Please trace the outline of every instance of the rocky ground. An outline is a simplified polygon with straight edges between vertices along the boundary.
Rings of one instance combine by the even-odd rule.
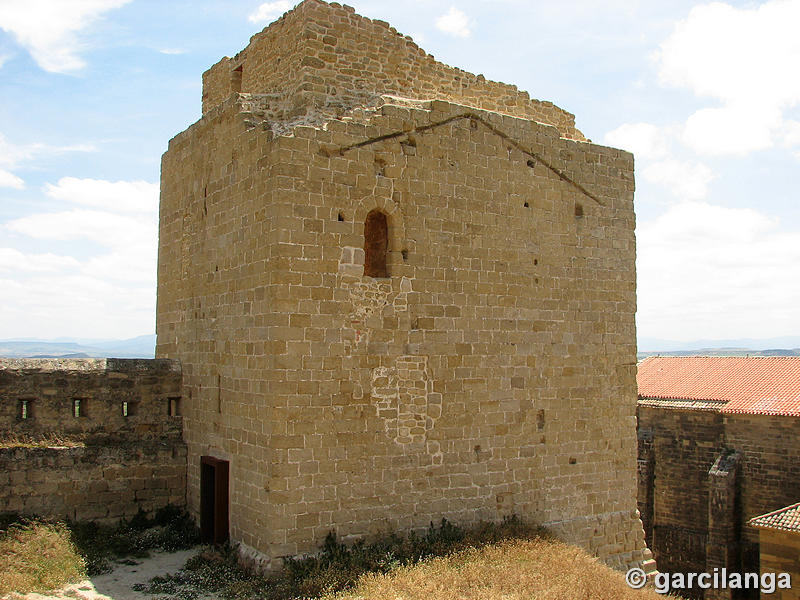
[[[163,552],[152,552],[150,558],[138,559],[124,559],[116,564],[110,573],[102,574],[45,594],[31,593],[23,595],[15,594],[4,596],[1,600],[48,600],[59,599],[82,600],[152,600],[151,595],[135,591],[131,588],[138,583],[145,583],[153,577],[175,572],[182,568],[188,558],[195,553],[197,549],[191,549],[171,553]]]

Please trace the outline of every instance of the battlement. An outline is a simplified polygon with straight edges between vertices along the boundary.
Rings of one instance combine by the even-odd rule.
[[[414,42],[383,21],[370,19],[359,15],[349,6],[315,0],[306,0],[250,39],[249,45],[232,58],[225,57],[203,74],[203,115],[235,93],[263,94],[270,103],[275,120],[284,120],[321,110],[337,117],[357,106],[372,106],[381,95],[390,94],[418,100],[442,100],[537,121],[556,127],[562,137],[582,141],[587,140],[575,126],[575,116],[547,101],[535,100],[515,86],[493,81],[437,61]]]

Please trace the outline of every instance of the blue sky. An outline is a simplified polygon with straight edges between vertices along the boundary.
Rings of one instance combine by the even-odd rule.
[[[700,4],[686,1],[570,0],[564,2],[508,0],[407,1],[351,0],[358,13],[387,21],[445,63],[515,85],[576,114],[578,127],[593,141],[634,151],[637,160],[638,336],[685,340],[800,335],[800,212],[797,188],[800,159],[800,0]],[[159,164],[168,140],[200,117],[201,73],[221,58],[243,48],[251,36],[292,6],[288,1],[164,2],[157,0],[0,0],[0,339],[27,337],[125,338],[154,332]]]

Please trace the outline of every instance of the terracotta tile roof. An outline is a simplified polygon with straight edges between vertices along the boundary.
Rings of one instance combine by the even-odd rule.
[[[768,529],[773,529],[789,531],[800,532],[800,502],[789,506],[766,514],[755,517],[747,522],[754,527]]]
[[[752,414],[793,416],[800,417],[800,357],[716,357],[690,356],[686,357],[650,357],[639,363],[637,378],[640,399],[657,399],[709,401],[725,402],[719,410],[727,414]]]

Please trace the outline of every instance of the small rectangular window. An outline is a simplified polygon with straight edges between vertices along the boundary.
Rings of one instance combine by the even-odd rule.
[[[32,401],[28,399],[21,399],[19,402],[19,418],[22,420],[26,420],[32,418]]]
[[[130,408],[129,402],[123,400],[122,405],[122,416],[126,418],[130,416],[131,412],[130,411],[131,406]]]
[[[78,398],[74,398],[72,402],[72,412],[73,418],[79,418],[85,415],[85,400]]]
[[[180,403],[181,397],[169,397],[168,400],[168,415],[172,417],[181,416],[180,407]]]

